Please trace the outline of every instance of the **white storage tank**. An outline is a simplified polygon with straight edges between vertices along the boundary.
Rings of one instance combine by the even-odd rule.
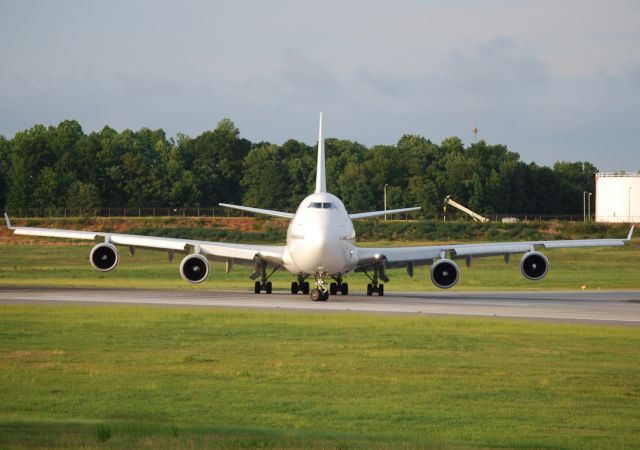
[[[636,223],[640,222],[640,172],[622,172],[604,172],[596,174],[595,203],[595,218],[596,222],[617,222]]]

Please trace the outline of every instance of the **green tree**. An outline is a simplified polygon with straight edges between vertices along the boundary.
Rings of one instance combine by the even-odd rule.
[[[9,185],[8,184],[9,169],[10,159],[9,151],[10,145],[8,140],[4,136],[0,135],[0,207],[5,207],[7,199]]]
[[[186,151],[188,167],[192,172],[198,189],[201,193],[204,206],[212,206],[224,201],[231,202],[241,201],[242,195],[240,183],[242,176],[243,161],[251,148],[251,144],[248,140],[240,138],[239,131],[230,119],[222,119],[214,131],[208,131],[186,143]]]
[[[74,209],[81,209],[88,213],[93,209],[100,207],[99,189],[93,183],[84,183],[76,180],[69,188],[66,199],[66,207]]]
[[[341,194],[341,198],[347,210],[354,212],[359,212],[370,211],[374,202],[373,194],[370,183],[366,175],[364,167],[362,165],[352,161],[347,163],[342,174],[338,175],[338,183]]]
[[[283,170],[282,153],[279,147],[275,145],[269,144],[251,150],[245,159],[244,173],[241,184],[246,189],[242,200],[245,205],[281,210],[289,208],[288,196],[282,194],[286,192],[289,180],[287,171]]]

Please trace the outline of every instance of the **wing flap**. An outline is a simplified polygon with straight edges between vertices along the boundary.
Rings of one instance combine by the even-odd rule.
[[[154,249],[171,250],[185,252],[190,241],[180,239],[172,238],[155,237],[131,235],[100,233],[102,235],[109,238],[110,242],[117,245],[122,245]]]

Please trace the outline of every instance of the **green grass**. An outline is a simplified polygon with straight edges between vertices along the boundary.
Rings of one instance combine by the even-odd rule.
[[[640,333],[634,328],[553,324],[477,319],[274,313],[152,307],[0,305],[0,448],[69,447],[98,448],[404,448],[427,447],[456,448],[629,448],[637,446],[640,433]]]
[[[237,265],[230,274],[224,274],[224,264],[213,263],[213,271],[208,280],[197,286],[188,285],[179,276],[179,254],[171,264],[163,252],[139,250],[133,258],[129,256],[126,249],[121,249],[121,263],[114,271],[107,273],[96,272],[87,261],[91,245],[0,245],[0,285],[80,286],[103,287],[201,289],[237,289],[252,290],[253,282],[248,278],[253,269]],[[461,268],[461,278],[455,290],[500,290],[581,289],[583,285],[588,289],[636,289],[640,287],[640,240],[635,240],[625,247],[550,250],[545,252],[550,261],[550,271],[546,278],[538,282],[531,282],[521,275],[518,267],[519,257],[515,255],[509,265],[505,265],[501,257],[478,258],[473,261],[471,268],[466,268],[463,261],[459,261]],[[386,285],[387,290],[437,291],[430,281],[428,267],[420,267],[415,270],[414,279],[409,278],[404,270],[390,270],[388,274],[392,281]],[[279,271],[272,278],[275,289],[287,290],[295,278],[286,271]],[[349,274],[348,279],[351,290],[365,290],[368,280],[364,274]],[[384,241],[371,244],[378,246],[395,245]]]

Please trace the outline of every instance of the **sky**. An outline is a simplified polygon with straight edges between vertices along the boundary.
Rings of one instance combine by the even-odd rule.
[[[55,125],[66,119],[77,119],[87,133],[108,125],[116,129],[163,128],[170,137],[182,132],[193,137],[214,128],[222,118],[231,118],[246,139],[280,144],[291,137],[312,145],[317,141],[318,112],[324,111],[325,135],[371,145],[396,143],[403,134],[419,134],[439,144],[445,137],[458,136],[467,144],[474,142],[473,128],[490,144],[504,144],[526,161],[548,166],[557,161],[589,161],[601,170],[640,171],[640,1],[636,0],[432,0],[280,0],[194,1],[0,0],[0,134],[9,137],[36,124]]]

